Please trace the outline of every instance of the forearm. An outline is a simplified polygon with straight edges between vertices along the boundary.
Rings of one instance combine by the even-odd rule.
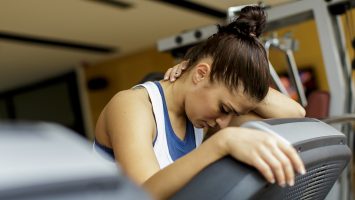
[[[247,114],[239,116],[233,117],[229,125],[230,126],[236,127],[236,126],[238,127],[242,125],[243,123],[254,120],[261,120],[264,118],[252,111]]]
[[[193,177],[205,167],[221,158],[226,154],[223,148],[224,144],[223,136],[220,134],[216,134],[208,140],[200,145],[198,148],[181,158],[176,161],[172,164],[161,170],[154,175],[146,181],[142,186],[152,195],[154,199],[167,199],[176,192],[189,182]]]
[[[271,88],[270,88],[268,93],[266,97],[265,98],[254,111],[258,115],[263,118],[279,118],[300,117],[304,117],[305,115],[305,111],[303,107],[295,101],[292,99]]]

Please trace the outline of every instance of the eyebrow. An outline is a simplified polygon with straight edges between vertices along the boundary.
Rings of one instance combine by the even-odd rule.
[[[232,112],[238,116],[240,116],[242,113],[233,108],[233,105],[232,107],[229,103],[227,106]]]

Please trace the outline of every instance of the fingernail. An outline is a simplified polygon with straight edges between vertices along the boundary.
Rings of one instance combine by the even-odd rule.
[[[175,81],[175,78],[171,78],[170,81]]]
[[[273,180],[272,178],[270,181],[271,184],[274,184],[275,182],[274,178]]]
[[[299,173],[303,175],[307,172],[304,170],[306,169],[302,168],[300,170],[299,168]]]
[[[167,80],[168,78],[169,77],[164,77],[164,80]]]
[[[286,186],[285,183],[280,183],[279,185],[283,188]]]
[[[288,185],[291,186],[295,185],[294,184],[294,180],[290,180],[292,181],[289,181]]]

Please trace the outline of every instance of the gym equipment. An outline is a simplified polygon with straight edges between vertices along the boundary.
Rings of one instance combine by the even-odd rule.
[[[124,200],[149,199],[148,195],[127,179],[116,165],[108,162],[104,162],[94,155],[92,151],[92,145],[82,137],[61,126],[47,123],[39,123],[35,124],[25,123],[0,123],[0,199],[13,200],[68,200],[79,199],[92,200],[103,199],[107,200],[120,199]]]
[[[266,38],[264,44],[265,42],[265,48],[268,56],[269,58],[269,54],[270,48],[273,48],[278,50],[284,53],[286,57],[287,63],[287,70],[293,84],[297,92],[300,102],[300,103],[303,107],[307,106],[307,101],[304,89],[300,78],[299,73],[294,57],[293,53],[297,48],[297,41],[291,38],[288,34],[281,38],[275,37],[277,36],[273,34],[270,38]],[[273,79],[276,85],[281,84],[276,82],[281,82],[273,67],[271,63],[269,63],[270,67],[270,72]],[[279,91],[280,91],[285,94],[284,89],[283,87],[278,86]]]
[[[319,199],[324,199],[350,160],[351,152],[349,148],[346,144],[346,136],[332,127],[318,120],[310,118],[303,119],[275,119],[259,121],[253,121],[245,123],[243,127],[262,130],[280,136],[288,141],[298,150],[299,154],[305,165],[307,173],[304,175],[297,175],[295,179],[295,186],[282,188],[276,184],[271,184],[266,181],[256,169],[239,162],[230,157],[223,158],[207,167],[196,176],[182,189],[171,199],[178,200],[202,199],[207,200],[217,199],[230,200],[262,199],[275,200],[304,199],[310,200]]]

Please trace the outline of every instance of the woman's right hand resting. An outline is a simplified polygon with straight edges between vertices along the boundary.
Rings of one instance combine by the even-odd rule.
[[[303,163],[296,151],[292,146],[280,138],[269,133],[257,130],[238,127],[228,127],[220,130],[215,136],[219,135],[223,136],[222,149],[223,154],[225,155],[229,154],[238,160],[256,168],[271,184],[277,182],[282,188],[287,184],[291,186],[294,185],[295,171],[301,174],[305,174],[305,168]]]

